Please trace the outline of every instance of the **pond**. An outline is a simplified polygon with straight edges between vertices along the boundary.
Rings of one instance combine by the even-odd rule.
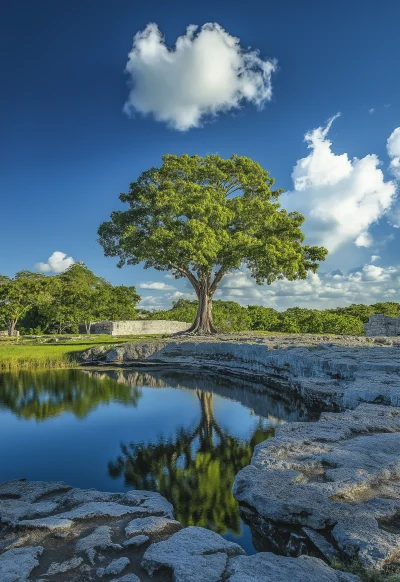
[[[234,477],[240,469],[249,464],[255,445],[272,436],[278,423],[307,419],[307,414],[300,405],[290,404],[267,393],[259,391],[260,387],[241,380],[232,380],[193,373],[108,369],[94,370],[73,369],[10,373],[0,374],[0,482],[24,477],[30,480],[64,481],[71,486],[117,492],[131,488],[157,490],[174,505],[176,518],[184,525],[197,525],[209,528],[238,543],[249,553],[255,553],[250,528],[240,520],[237,504],[231,493]]]

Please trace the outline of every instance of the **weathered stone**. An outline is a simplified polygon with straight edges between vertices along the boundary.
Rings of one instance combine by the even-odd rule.
[[[60,574],[77,568],[83,563],[83,559],[76,556],[62,563],[52,563],[44,576],[50,576]]]
[[[332,569],[321,560],[312,557],[304,556],[297,558],[291,558],[279,556],[271,553],[260,553],[250,556],[239,556],[230,560],[228,570],[228,575],[227,582],[306,582],[316,581],[321,582],[356,582],[360,579],[356,576]]]
[[[56,530],[63,530],[70,529],[72,525],[72,520],[60,517],[59,515],[31,520],[23,520],[17,523],[18,526],[25,527],[31,529],[42,529],[51,531]]]
[[[23,479],[5,482],[0,485],[0,497],[4,499],[21,499],[25,502],[34,502],[45,496],[53,493],[65,491],[71,489],[63,482],[52,482],[28,481]]]
[[[295,423],[278,427],[275,436],[256,447],[251,465],[243,469],[236,477],[233,492],[237,500],[250,506],[265,520],[292,526],[306,526],[322,534],[328,528],[339,549],[352,558],[356,556],[365,567],[380,567],[396,558],[400,547],[400,533],[382,527],[382,522],[389,522],[400,514],[400,465],[399,461],[400,441],[400,410],[389,407],[363,404],[353,411],[337,414],[327,413],[322,415],[320,421],[312,423]]]
[[[171,533],[181,528],[181,524],[177,521],[162,517],[145,517],[143,518],[136,518],[129,523],[125,529],[126,535],[135,535],[139,534],[146,535],[156,535],[166,533]]]
[[[150,538],[146,535],[137,535],[124,541],[123,544],[124,547],[137,548],[143,545],[147,542],[148,542]]]
[[[134,574],[130,573],[131,574],[127,574],[120,578],[116,579],[113,579],[109,582],[141,582],[139,578]]]
[[[387,316],[383,314],[374,314],[369,317],[368,323],[364,324],[365,331],[367,336],[400,336],[400,318],[396,318]]]
[[[111,539],[112,528],[108,526],[104,525],[98,527],[89,535],[78,540],[75,547],[77,552],[85,552],[91,564],[94,564],[96,554],[96,550],[117,549],[117,550],[121,549],[121,544],[114,544]]]
[[[31,547],[15,548],[7,551],[0,556],[0,578],[1,582],[25,582],[34,568],[39,565],[38,557],[43,553],[43,547],[38,546],[36,547]]]
[[[78,506],[69,511],[59,514],[58,517],[61,518],[73,520],[79,520],[100,517],[120,517],[131,514],[136,513],[136,508],[124,505],[114,502],[89,502]]]
[[[124,557],[114,560],[105,568],[99,568],[96,572],[99,577],[119,574],[130,564],[130,560],[126,557]]]
[[[190,341],[186,340],[127,344],[113,348],[99,358],[113,364],[127,364],[139,361],[151,364],[199,367],[207,369],[263,381],[269,385],[299,396],[308,404],[334,408],[338,406],[352,408],[363,402],[381,403],[400,407],[400,367],[398,347],[390,347],[374,345],[368,338],[356,338],[338,337],[321,346],[321,336],[297,336],[276,338],[272,337],[234,341]]]
[[[157,492],[147,491],[146,492],[133,490],[123,494],[122,502],[131,503],[135,503],[138,507],[138,511],[152,515],[159,515],[171,518],[173,518],[173,505]]]
[[[51,513],[57,509],[57,504],[50,501],[39,502],[35,503],[27,502],[20,500],[10,499],[0,500],[0,515],[3,522],[14,523],[22,519],[28,519],[35,518],[41,515]]]
[[[226,568],[229,556],[236,556],[244,553],[243,549],[236,544],[227,541],[214,532],[197,527],[188,527],[174,534],[166,541],[152,544],[145,552],[142,562],[142,567],[151,575],[159,569],[164,567],[169,568],[173,571],[173,578],[175,582],[219,582]]]

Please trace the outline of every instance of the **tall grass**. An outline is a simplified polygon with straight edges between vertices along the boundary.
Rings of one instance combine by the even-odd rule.
[[[49,368],[60,368],[75,367],[79,365],[79,357],[85,350],[98,345],[104,345],[109,344],[110,348],[114,345],[130,342],[156,339],[161,336],[126,336],[122,337],[102,336],[87,336],[87,337],[71,341],[55,343],[42,343],[45,339],[27,340],[22,337],[18,339],[12,338],[3,338],[0,342],[0,370],[32,369]]]

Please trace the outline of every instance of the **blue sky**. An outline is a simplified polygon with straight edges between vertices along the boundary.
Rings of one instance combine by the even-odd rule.
[[[119,205],[118,194],[145,169],[158,164],[163,153],[216,153],[228,158],[233,152],[257,159],[276,179],[276,184],[290,192],[282,199],[285,206],[301,210],[306,216],[305,230],[309,240],[327,245],[331,252],[319,275],[297,283],[279,283],[266,288],[254,285],[245,271],[225,277],[219,296],[247,303],[271,305],[281,309],[291,305],[321,307],[382,300],[400,300],[400,213],[396,198],[400,170],[400,89],[398,28],[400,5],[396,0],[355,2],[285,1],[269,3],[250,0],[245,6],[229,2],[148,2],[88,0],[30,1],[3,0],[0,15],[0,182],[2,225],[0,232],[0,272],[11,275],[21,269],[59,270],[68,263],[68,257],[85,262],[91,269],[115,283],[135,284],[144,296],[144,307],[168,306],[175,299],[190,293],[190,289],[158,272],[135,267],[116,269],[116,260],[104,258],[96,239],[97,226]],[[260,86],[250,73],[267,66],[276,58],[277,64]],[[201,27],[186,38],[186,50],[179,52],[175,44],[190,24]],[[233,76],[227,64],[237,63],[243,76]],[[55,251],[66,254],[67,262],[60,261],[61,254],[46,262]],[[181,83],[169,87],[171,71]],[[144,57],[145,48],[154,50],[152,60]],[[146,26],[155,22],[162,36]],[[162,57],[166,55],[172,66],[164,67]],[[200,28],[207,23],[218,23],[219,27]],[[340,111],[327,132],[327,122]],[[130,73],[124,72],[130,52]],[[128,82],[135,91],[130,98]]]

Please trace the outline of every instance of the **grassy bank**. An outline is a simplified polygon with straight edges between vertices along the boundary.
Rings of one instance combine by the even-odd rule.
[[[0,343],[0,370],[30,369],[51,368],[61,368],[78,366],[79,360],[79,355],[87,349],[99,345],[116,345],[131,342],[155,339],[161,336],[130,336],[116,337],[105,335],[99,335],[97,336],[83,336],[79,338],[70,340],[64,340],[55,336],[48,338],[27,339],[23,337],[18,339],[12,338],[1,338]],[[55,343],[46,343],[50,340],[57,338],[59,341]]]

